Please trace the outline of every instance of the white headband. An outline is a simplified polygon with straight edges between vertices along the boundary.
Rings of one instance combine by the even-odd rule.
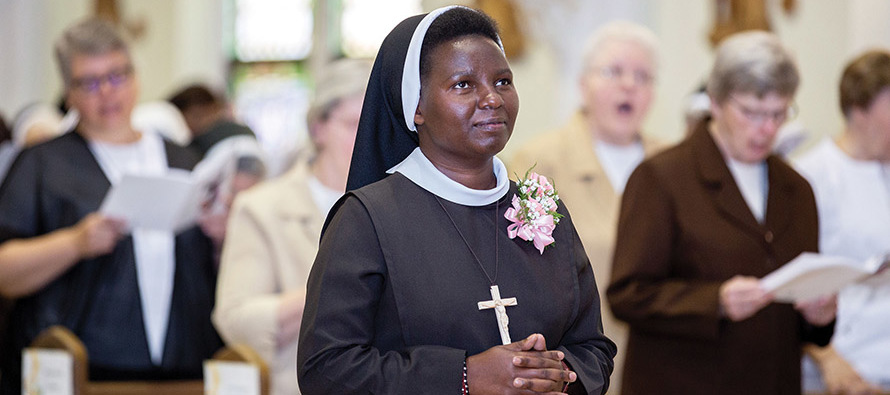
[[[436,9],[427,14],[421,21],[413,33],[406,55],[401,83],[401,88],[402,104],[405,123],[409,130],[416,132],[416,127],[414,123],[414,115],[418,106],[421,92],[420,71],[420,60],[422,43],[426,33],[434,20],[443,13],[453,8],[460,7],[468,8],[468,7],[452,5]],[[499,37],[497,43],[503,52],[503,46]]]

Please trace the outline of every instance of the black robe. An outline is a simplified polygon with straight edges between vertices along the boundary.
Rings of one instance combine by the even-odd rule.
[[[72,330],[83,342],[88,352],[91,379],[181,379],[202,377],[202,361],[211,356],[222,344],[211,323],[210,316],[214,301],[215,279],[211,243],[196,226],[176,235],[174,285],[163,357],[161,366],[152,365],[145,333],[131,236],[122,239],[110,254],[79,262],[40,291],[15,301],[5,346],[1,349],[3,393],[20,393],[21,351],[43,330],[52,325],[62,325]],[[17,238],[29,238],[74,225],[89,213],[97,211],[110,185],[83,137],[74,131],[20,153],[0,190],[0,243]],[[196,162],[196,157],[186,149],[165,141],[168,167],[190,169]]]
[[[298,349],[298,376],[303,394],[341,394],[364,393],[387,394],[443,394],[460,392],[464,359],[501,343],[494,310],[479,310],[476,302],[490,300],[489,281],[435,196],[398,173],[346,195],[335,208],[310,275]],[[590,264],[564,205],[558,211],[565,216],[553,232],[556,242],[540,254],[529,241],[507,238],[507,221],[503,216],[517,188],[512,182],[510,190],[498,203],[480,207],[469,207],[441,200],[491,277],[496,277],[502,298],[517,297],[518,306],[505,307],[510,320],[509,331],[514,342],[537,332],[546,337],[548,349],[561,349],[586,390],[590,394],[604,392],[613,366],[614,344],[602,334],[600,302]]]

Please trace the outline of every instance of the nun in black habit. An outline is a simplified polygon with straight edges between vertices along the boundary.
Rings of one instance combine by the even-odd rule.
[[[403,20],[385,39],[375,61],[365,99],[348,182],[348,192],[331,211],[310,277],[298,348],[298,378],[303,394],[341,394],[558,393],[600,394],[607,389],[616,347],[602,332],[599,298],[591,268],[565,206],[556,209],[562,217],[552,232],[553,243],[545,248],[508,232],[510,210],[520,192],[497,155],[509,140],[518,110],[518,98],[493,20],[482,13],[463,7],[447,7]]]

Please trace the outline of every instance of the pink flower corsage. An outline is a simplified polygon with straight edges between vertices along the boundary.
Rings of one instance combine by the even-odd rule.
[[[507,228],[508,236],[512,239],[518,236],[525,241],[532,241],[535,247],[543,254],[545,247],[551,244],[556,240],[551,236],[556,225],[563,216],[557,212],[559,197],[551,182],[545,177],[529,170],[518,182],[519,195],[514,195],[512,201],[512,207],[507,209],[504,216],[512,222]]]

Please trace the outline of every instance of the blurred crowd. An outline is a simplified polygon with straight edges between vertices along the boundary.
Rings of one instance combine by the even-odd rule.
[[[845,125],[805,152],[800,150],[814,125],[801,125],[794,98],[801,80],[796,62],[777,36],[762,31],[732,34],[719,45],[710,78],[686,99],[686,137],[676,145],[658,141],[642,129],[653,100],[661,53],[657,36],[644,25],[620,21],[606,24],[587,39],[578,85],[583,102],[563,127],[539,134],[504,160],[511,176],[533,170],[553,180],[569,210],[595,275],[604,334],[618,346],[608,394],[890,393],[890,334],[883,327],[890,319],[890,282],[853,284],[836,293],[794,304],[777,302],[758,280],[807,250],[867,262],[890,251],[890,50],[871,49],[849,59],[838,88]],[[163,380],[201,378],[202,363],[224,344],[247,343],[272,367],[272,394],[298,394],[296,356],[309,276],[327,215],[344,193],[372,64],[367,60],[339,59],[314,76],[312,101],[306,121],[310,146],[297,153],[284,174],[269,175],[266,155],[253,130],[238,119],[223,89],[203,84],[184,86],[163,100],[137,104],[140,65],[134,63],[126,40],[111,23],[89,18],[66,29],[54,46],[65,93],[57,103],[31,103],[0,124],[0,393],[21,394],[21,352],[43,330],[55,324],[69,327],[88,347],[91,380]],[[201,195],[196,221],[185,229],[142,229],[102,213],[103,198],[126,175],[161,176],[175,169],[188,170]]]

